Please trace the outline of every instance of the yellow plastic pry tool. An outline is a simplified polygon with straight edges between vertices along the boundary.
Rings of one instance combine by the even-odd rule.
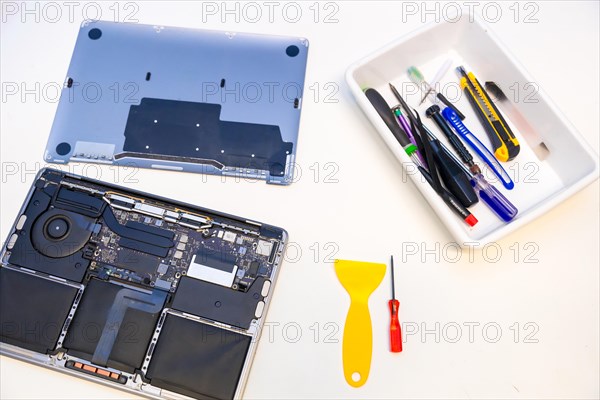
[[[457,69],[461,76],[460,85],[464,91],[492,143],[495,157],[500,161],[504,162],[509,161],[516,157],[520,150],[520,145],[509,126],[498,109],[496,107],[485,90],[480,84],[472,72],[467,73],[462,66]]]
[[[368,304],[369,295],[379,286],[386,272],[386,264],[343,260],[335,260],[334,264],[337,277],[350,296],[351,303],[347,316],[344,329],[342,349],[344,373],[345,378],[348,384],[354,387],[360,387],[367,381],[370,370],[372,351],[372,327]]]

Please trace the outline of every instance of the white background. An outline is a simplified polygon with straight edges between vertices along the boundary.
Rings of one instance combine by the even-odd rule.
[[[599,203],[597,182],[537,220],[501,241],[487,254],[477,251],[458,254],[447,246],[453,240],[425,203],[408,210],[402,206],[405,199],[420,196],[412,183],[403,182],[401,167],[355,104],[342,78],[347,65],[427,21],[435,20],[436,14],[422,16],[423,4],[417,1],[418,14],[404,17],[400,2],[335,2],[337,23],[324,23],[325,16],[335,9],[321,2],[316,23],[313,2],[301,3],[302,17],[296,24],[285,20],[280,4],[269,22],[268,9],[261,1],[262,20],[255,23],[244,18],[242,3],[239,15],[205,15],[200,2],[136,2],[134,7],[102,2],[103,19],[114,20],[118,8],[120,21],[131,12],[140,23],[305,36],[311,43],[297,158],[303,175],[290,188],[166,171],[138,170],[132,177],[117,169],[70,164],[71,171],[284,227],[289,231],[293,243],[281,272],[267,320],[273,326],[272,335],[264,331],[245,392],[245,398],[597,398],[599,394]],[[58,2],[63,15],[54,23],[55,13],[38,3],[39,15],[6,14],[4,1],[1,32],[1,68],[3,87],[1,118],[1,236],[6,237],[37,170],[43,166],[42,156],[57,104],[53,95],[4,96],[5,82],[25,83],[27,88],[64,80],[85,4],[76,2],[72,22],[64,3]],[[599,2],[557,2],[503,3],[500,21],[489,24],[597,152],[599,125]],[[360,389],[348,387],[342,375],[341,340],[348,298],[335,277],[330,257],[386,262],[391,253],[397,257],[397,291],[401,304],[401,321],[420,332],[405,336],[404,352],[398,355],[388,352],[388,323],[389,276],[370,299],[375,344],[369,381]],[[3,357],[0,361],[0,398],[126,398],[128,394]],[[402,244],[415,242],[420,252],[402,261]],[[437,19],[452,10],[442,3],[428,3],[429,10],[438,7]],[[470,341],[467,323],[478,324]],[[533,11],[538,22],[523,23]],[[495,328],[501,327],[501,335],[494,344]],[[458,325],[463,335],[453,344]],[[340,89],[325,101],[333,86]],[[493,324],[486,334],[482,328],[487,322]],[[496,15],[489,9],[488,22]]]

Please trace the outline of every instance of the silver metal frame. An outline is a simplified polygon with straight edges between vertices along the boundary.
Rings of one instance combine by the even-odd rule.
[[[309,43],[305,38],[227,32],[99,21],[85,21],[81,26],[44,156],[46,162],[63,164],[76,161],[181,171],[265,180],[269,183],[285,185],[292,184]],[[131,106],[139,105],[143,98],[151,98],[221,105],[221,119],[225,121],[272,125],[280,127],[282,141],[293,143],[293,151],[286,156],[284,176],[273,176],[266,167],[242,168],[212,160],[183,156],[159,156],[158,150],[145,153],[124,151],[125,137],[124,133]],[[70,144],[70,152],[58,155],[57,146],[62,143]],[[286,46],[295,46],[300,52],[294,57],[286,55]],[[99,39],[90,39],[89,33],[94,30],[103,32]],[[227,86],[219,88],[220,78],[227,78]],[[150,81],[145,80],[146,72],[152,72]],[[298,106],[294,107],[294,98],[298,98]]]

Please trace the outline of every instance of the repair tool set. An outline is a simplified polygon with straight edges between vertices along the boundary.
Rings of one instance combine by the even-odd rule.
[[[467,209],[482,200],[503,222],[509,222],[517,215],[518,210],[499,190],[487,181],[465,143],[483,160],[507,190],[514,189],[514,183],[499,161],[505,162],[514,159],[520,151],[519,143],[509,126],[473,73],[467,73],[461,65],[456,69],[460,75],[460,84],[492,143],[493,153],[465,126],[465,115],[442,94],[424,80],[423,76],[416,66],[411,66],[407,72],[409,77],[423,92],[422,102],[428,99],[434,103],[425,111],[425,116],[431,119],[449,143],[452,150],[445,146],[432,131],[425,126],[419,113],[407,103],[395,86],[390,82],[389,88],[400,104],[392,108],[378,91],[371,88],[365,89],[365,94],[373,106],[426,180],[452,211],[471,227],[475,226],[479,220]],[[452,62],[446,61],[436,76],[436,80],[442,77]]]

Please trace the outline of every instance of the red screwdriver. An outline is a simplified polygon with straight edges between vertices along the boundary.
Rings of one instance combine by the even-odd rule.
[[[394,274],[394,263],[393,256],[391,256],[391,270],[392,292],[392,298],[389,302],[389,307],[391,315],[390,333],[390,337],[391,351],[396,353],[402,351],[402,340],[401,329],[398,317],[399,301],[395,297]]]

